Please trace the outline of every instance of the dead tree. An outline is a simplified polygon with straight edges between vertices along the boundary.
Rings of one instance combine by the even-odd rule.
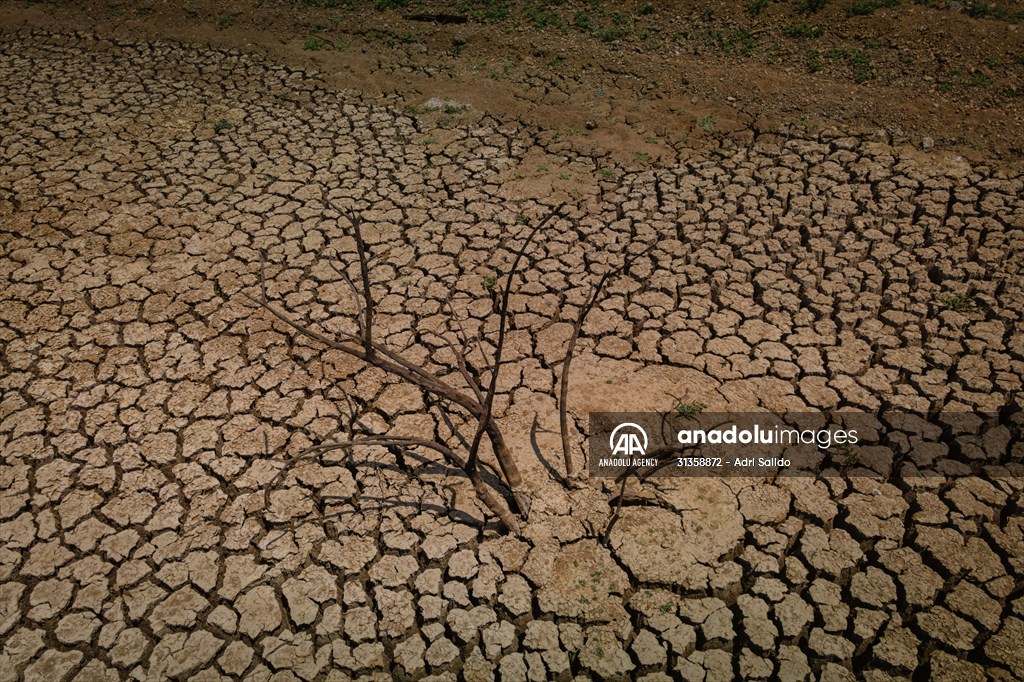
[[[520,532],[519,520],[527,516],[530,506],[530,498],[516,462],[509,449],[493,412],[508,323],[509,294],[521,262],[539,232],[561,211],[564,204],[557,207],[529,231],[515,255],[495,303],[498,319],[497,338],[484,383],[468,360],[468,350],[472,340],[463,338],[460,347],[445,339],[455,358],[456,369],[470,392],[455,386],[379,342],[374,335],[374,299],[370,283],[370,257],[362,235],[360,217],[353,212],[346,212],[356,246],[360,281],[358,286],[341,266],[330,263],[359,301],[356,333],[341,331],[336,339],[292,318],[285,310],[270,301],[267,291],[264,253],[260,253],[260,300],[246,296],[302,335],[328,348],[343,352],[418,387],[437,402],[445,402],[462,408],[476,424],[472,440],[466,443],[466,457],[461,457],[450,447],[434,440],[396,436],[373,435],[328,442],[307,449],[288,462],[268,488],[265,497],[291,466],[304,458],[334,450],[350,451],[361,446],[386,446],[429,449],[441,454],[445,461],[465,474],[482,502],[513,533]],[[608,279],[626,269],[636,256],[626,257],[617,268],[611,268],[602,275],[579,310],[563,363],[558,400],[562,447],[569,480],[579,480],[571,452],[567,407],[570,363],[586,317],[597,301]],[[484,482],[480,468],[480,449],[485,435],[496,459],[511,499],[507,501]]]

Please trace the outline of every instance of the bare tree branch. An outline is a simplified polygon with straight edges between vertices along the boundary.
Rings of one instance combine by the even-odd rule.
[[[502,358],[507,324],[509,295],[513,278],[517,273],[519,263],[539,231],[562,210],[565,204],[561,203],[530,231],[517,253],[507,275],[501,298],[498,337],[488,386],[478,427],[470,448],[466,471],[474,471],[477,467],[480,441],[486,430],[489,434],[500,466],[509,484],[516,502],[523,514],[528,513],[529,501],[519,493],[522,483],[518,468],[505,445],[504,440],[493,421],[492,415],[493,405]]]
[[[372,357],[374,353],[374,346],[372,338],[373,312],[373,300],[370,285],[368,262],[365,245],[362,238],[361,229],[361,219],[354,211],[348,210],[347,215],[351,223],[358,254],[363,288],[364,306],[364,322],[363,326],[364,340],[364,348],[367,355]]]
[[[349,450],[361,446],[397,446],[406,448],[423,447],[437,451],[451,464],[466,473],[482,502],[511,531],[518,534],[520,530],[519,523],[497,496],[484,482],[479,472],[467,472],[465,464],[450,448],[433,440],[395,436],[372,436],[346,441],[335,441],[306,448],[287,462],[264,491],[264,502],[266,510],[270,508],[270,494],[295,464],[313,455],[320,455],[333,450]]]
[[[578,477],[570,448],[567,409],[570,369],[571,363],[579,336],[586,318],[599,299],[604,286],[611,277],[628,270],[634,261],[647,253],[653,248],[653,244],[633,256],[626,255],[618,267],[605,272],[594,287],[590,296],[580,310],[573,328],[572,334],[568,343],[560,379],[560,388],[558,404],[559,412],[559,424],[563,454],[568,480],[572,481]]]

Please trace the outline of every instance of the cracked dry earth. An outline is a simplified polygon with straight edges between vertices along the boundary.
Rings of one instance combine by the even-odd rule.
[[[0,50],[0,445],[0,680],[429,679],[823,679],[1013,679],[1024,669],[1024,546],[1020,465],[982,466],[949,478],[664,479],[637,488],[607,538],[610,489],[562,490],[547,467],[559,467],[553,389],[570,324],[599,266],[628,244],[655,244],[588,318],[573,389],[573,409],[668,409],[671,393],[724,409],[816,409],[830,407],[996,410],[1017,400],[1024,369],[1021,275],[1024,241],[1021,176],[888,146],[887,141],[824,132],[818,139],[787,139],[755,131],[754,140],[658,167],[611,168],[548,134],[485,117],[450,129],[319,87],[314,77],[241,54],[167,44],[125,44],[37,32],[5,35]],[[516,173],[539,148],[584,181],[530,255],[530,267],[512,299],[512,327],[497,408],[536,500],[522,537],[501,536],[484,518],[470,487],[435,458],[377,449],[304,460],[271,486],[288,457],[347,428],[348,394],[366,431],[444,437],[423,396],[382,373],[298,338],[242,294],[258,295],[258,249],[266,249],[269,293],[301,319],[354,330],[355,300],[320,254],[353,254],[335,205],[364,208],[381,337],[436,372],[454,373],[441,335],[452,327],[445,300],[468,326],[492,309],[481,282],[510,261],[498,240],[523,233],[519,213],[536,219],[558,198],[546,187],[527,197]],[[948,310],[949,295],[977,304]]]

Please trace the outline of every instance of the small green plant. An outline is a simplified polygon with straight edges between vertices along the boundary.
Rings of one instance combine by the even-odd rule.
[[[978,87],[982,88],[990,86],[993,82],[993,77],[989,74],[983,71],[976,71],[971,77],[968,85],[972,87]]]
[[[606,180],[610,180],[615,178],[615,173],[613,169],[607,168],[601,168],[600,173],[601,177]]]
[[[646,3],[637,10],[637,14],[644,16],[648,15],[653,14],[655,10],[655,6],[650,3]]]
[[[438,139],[434,137],[429,137],[425,139],[424,143],[427,145],[431,145],[438,144]]]
[[[998,5],[991,5],[975,0],[968,0],[964,4],[964,10],[967,15],[973,18],[985,18],[1001,20],[1011,23],[1018,23],[1024,20],[1024,11],[1007,9]]]
[[[818,26],[814,26],[804,23],[794,23],[786,26],[782,29],[783,35],[789,38],[798,39],[818,38],[822,32]]]
[[[229,130],[234,127],[230,122],[224,119],[218,119],[213,125],[213,129],[214,133],[218,134],[227,130]]]
[[[647,163],[650,159],[650,155],[647,153],[642,151],[638,151],[634,153],[634,157],[638,163]]]
[[[217,30],[225,30],[231,27],[235,24],[235,17],[232,15],[221,15],[217,21]]]
[[[674,604],[671,602],[665,602],[659,606],[659,611],[664,614],[667,614],[674,610]]]
[[[484,290],[490,292],[494,290],[497,283],[497,277],[490,275],[485,275],[482,279],[481,283]]]
[[[848,16],[867,16],[872,14],[877,10],[883,8],[892,8],[899,4],[899,0],[853,0],[855,1],[846,7],[846,12]]]
[[[449,54],[454,57],[459,57],[466,48],[466,43],[460,40],[453,40],[452,45],[449,50]]]
[[[475,20],[485,23],[499,23],[505,20],[509,15],[509,7],[506,0],[475,0],[461,2],[458,6],[459,10],[468,14]]]
[[[318,51],[326,49],[327,45],[325,41],[320,38],[313,36],[306,38],[303,43],[303,47],[305,50]]]
[[[675,407],[675,411],[677,415],[689,418],[689,417],[693,417],[707,409],[708,405],[706,403],[695,401],[689,402],[682,402]]]
[[[514,66],[511,61],[506,61],[500,70],[492,70],[488,75],[489,78],[498,81],[505,80],[512,72]]]
[[[973,297],[952,294],[943,297],[941,301],[945,309],[960,312],[967,312],[977,310],[977,305]]]
[[[598,31],[596,35],[603,42],[614,42],[626,38],[629,33],[627,29],[617,26],[611,26]]]
[[[808,50],[807,55],[807,67],[809,73],[816,73],[822,71],[825,65],[818,50]]]
[[[828,0],[798,0],[796,7],[796,11],[801,14],[806,14],[815,13],[827,6]]]
[[[871,65],[870,56],[860,50],[856,50],[849,56],[848,60],[853,70],[853,78],[856,83],[863,83],[876,77]]]
[[[560,173],[557,177],[561,180],[567,180],[571,179],[571,175],[568,173]]]
[[[710,114],[698,120],[698,125],[707,132],[709,133],[714,131],[717,121],[714,115],[710,115]]]
[[[753,17],[759,16],[768,5],[770,0],[749,0],[746,5],[746,10],[749,15]]]
[[[645,142],[651,144],[655,144],[659,142],[659,138],[656,136],[650,136],[646,138],[645,137]]]
[[[561,66],[564,61],[564,58],[560,56],[556,56],[548,62],[549,66],[553,68],[557,68]]]
[[[543,0],[527,7],[527,21],[537,30],[543,30],[547,28],[562,28],[563,24],[562,20],[558,13],[552,6],[562,3]]]
[[[548,171],[550,167],[546,164],[539,164],[536,169],[538,173],[543,173]]]
[[[584,11],[580,11],[575,14],[573,18],[573,26],[581,30],[588,32],[594,30],[594,22],[592,16],[588,13]]]

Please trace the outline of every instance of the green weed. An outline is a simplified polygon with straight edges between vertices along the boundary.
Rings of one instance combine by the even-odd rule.
[[[967,312],[977,310],[977,304],[972,297],[952,294],[942,298],[941,301],[945,309],[960,312]]]
[[[796,11],[801,14],[806,14],[815,13],[827,6],[828,0],[798,0],[796,7]]]
[[[695,401],[679,403],[675,408],[676,414],[685,417],[692,417],[704,411],[708,406],[706,403]]]
[[[616,26],[607,27],[597,32],[597,38],[603,42],[612,42],[626,38],[630,32],[627,29]]]
[[[749,0],[746,5],[746,10],[749,15],[753,17],[759,16],[768,5],[770,0]]]
[[[883,8],[891,8],[899,5],[899,0],[856,0],[845,8],[848,16],[867,16],[872,14],[877,10]]]

